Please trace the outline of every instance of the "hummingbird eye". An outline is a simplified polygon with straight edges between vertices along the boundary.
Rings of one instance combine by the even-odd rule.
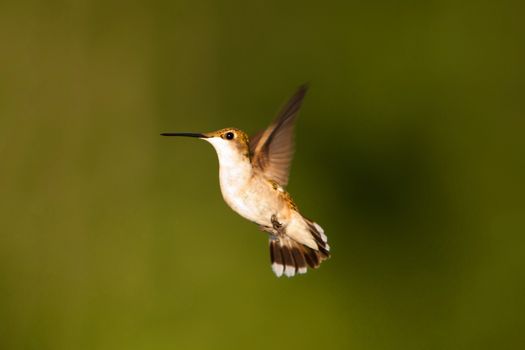
[[[235,133],[229,132],[225,134],[226,139],[231,140],[234,138],[234,134]]]

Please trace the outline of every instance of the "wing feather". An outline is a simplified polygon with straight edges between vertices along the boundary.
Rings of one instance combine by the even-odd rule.
[[[253,137],[250,142],[250,148],[252,155],[252,163],[254,167],[260,169],[266,177],[276,182],[282,186],[287,186],[289,174],[294,151],[294,130],[295,120],[307,90],[307,86],[303,84],[283,107],[274,121],[268,128],[260,132]]]

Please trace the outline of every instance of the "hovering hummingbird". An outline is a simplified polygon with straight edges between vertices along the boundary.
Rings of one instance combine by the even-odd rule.
[[[182,136],[199,138],[211,143],[218,155],[220,170],[220,187],[224,200],[232,209],[243,217],[257,224],[261,230],[269,233],[270,254],[273,272],[279,277],[284,274],[289,277],[306,273],[307,267],[316,268],[325,260],[330,257],[330,250],[324,230],[316,223],[304,217],[299,211],[289,194],[284,189],[288,182],[289,172],[294,149],[293,140],[294,123],[308,87],[302,85],[284,106],[272,124],[249,139],[246,133],[236,128],[228,128],[206,133],[162,133],[163,136]]]

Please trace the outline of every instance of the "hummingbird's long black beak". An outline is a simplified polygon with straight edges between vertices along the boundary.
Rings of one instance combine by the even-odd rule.
[[[204,134],[200,133],[162,133],[159,135],[166,136],[182,136],[187,137],[204,138],[208,138],[208,136]]]

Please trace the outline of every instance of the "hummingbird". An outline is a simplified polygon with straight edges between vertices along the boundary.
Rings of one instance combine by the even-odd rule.
[[[246,219],[258,225],[261,230],[269,234],[269,247],[272,270],[277,277],[285,276],[290,277],[307,272],[307,267],[316,268],[325,260],[330,257],[330,248],[327,242],[327,237],[320,225],[302,215],[285,187],[288,183],[290,168],[294,150],[294,125],[308,86],[302,85],[282,108],[270,126],[249,138],[245,132],[236,128],[227,128],[205,133],[193,133],[181,132],[160,134],[164,136],[179,136],[199,138],[208,142],[213,146],[218,156],[220,185],[223,198],[232,209]]]

